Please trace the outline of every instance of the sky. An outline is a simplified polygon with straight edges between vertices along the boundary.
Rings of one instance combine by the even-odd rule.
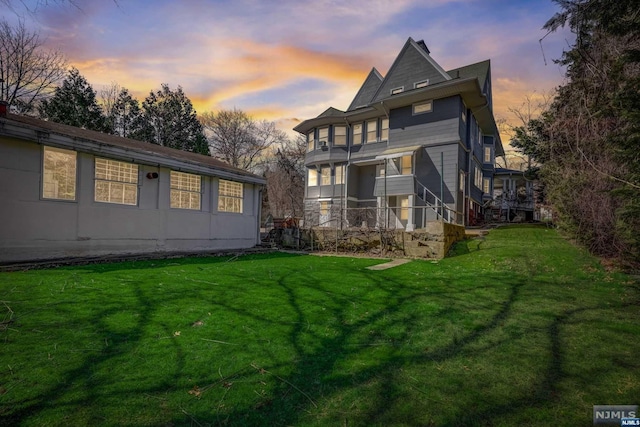
[[[571,35],[566,29],[546,36],[541,26],[560,9],[550,0],[133,0],[75,0],[75,6],[64,0],[43,0],[35,7],[36,0],[9,0],[15,10],[7,8],[5,2],[0,4],[2,17],[10,21],[22,18],[29,29],[39,32],[48,48],[60,50],[98,92],[114,82],[130,90],[140,101],[165,82],[173,89],[181,86],[198,113],[238,108],[258,119],[274,120],[278,127],[293,135],[292,129],[299,121],[315,117],[331,106],[345,111],[373,66],[384,76],[407,39],[424,40],[436,61],[446,70],[491,59],[495,116],[516,124],[509,108],[519,108],[528,96],[536,99],[563,83],[564,70],[554,62],[571,43]]]

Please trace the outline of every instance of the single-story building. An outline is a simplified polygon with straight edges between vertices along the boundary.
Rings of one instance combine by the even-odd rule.
[[[193,252],[250,248],[260,243],[259,217],[264,179],[210,157],[107,134],[8,113],[5,104],[0,107],[0,263],[61,258],[165,252]]]

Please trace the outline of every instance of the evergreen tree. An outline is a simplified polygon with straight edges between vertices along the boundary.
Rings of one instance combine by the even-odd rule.
[[[49,99],[43,100],[38,109],[40,116],[45,119],[58,123],[65,124],[82,128],[99,131],[108,131],[106,119],[102,112],[101,107],[97,104],[96,93],[92,87],[76,68],[72,68],[60,87],[56,88],[54,95]]]
[[[127,88],[122,88],[115,99],[113,104],[107,114],[107,117],[112,133],[124,137],[135,137],[136,134],[140,133],[143,127],[143,114],[138,100],[132,97]]]
[[[162,84],[161,89],[152,93],[142,102],[142,125],[140,129],[129,135],[131,137],[160,145],[187,151],[208,155],[209,151],[203,131],[202,126],[198,120],[196,112],[193,108],[191,101],[185,95],[180,86],[173,92],[167,84]]]

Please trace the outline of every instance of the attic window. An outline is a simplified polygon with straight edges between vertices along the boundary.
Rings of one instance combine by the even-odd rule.
[[[404,91],[404,87],[400,87],[392,89],[391,90],[390,92],[392,96],[396,94],[401,93]]]
[[[414,89],[417,89],[422,88],[428,86],[429,83],[429,79],[414,83]]]

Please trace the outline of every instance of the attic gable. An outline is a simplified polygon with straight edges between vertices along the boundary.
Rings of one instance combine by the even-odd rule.
[[[451,79],[450,75],[431,57],[424,41],[415,42],[412,38],[409,38],[395,60],[385,78],[371,102],[376,102],[392,96],[392,92],[398,93],[415,89],[414,84],[428,81],[429,85],[446,81]]]
[[[383,81],[384,79],[374,66],[370,72],[366,79],[348,108],[347,111],[349,111],[366,106],[370,103]]]

